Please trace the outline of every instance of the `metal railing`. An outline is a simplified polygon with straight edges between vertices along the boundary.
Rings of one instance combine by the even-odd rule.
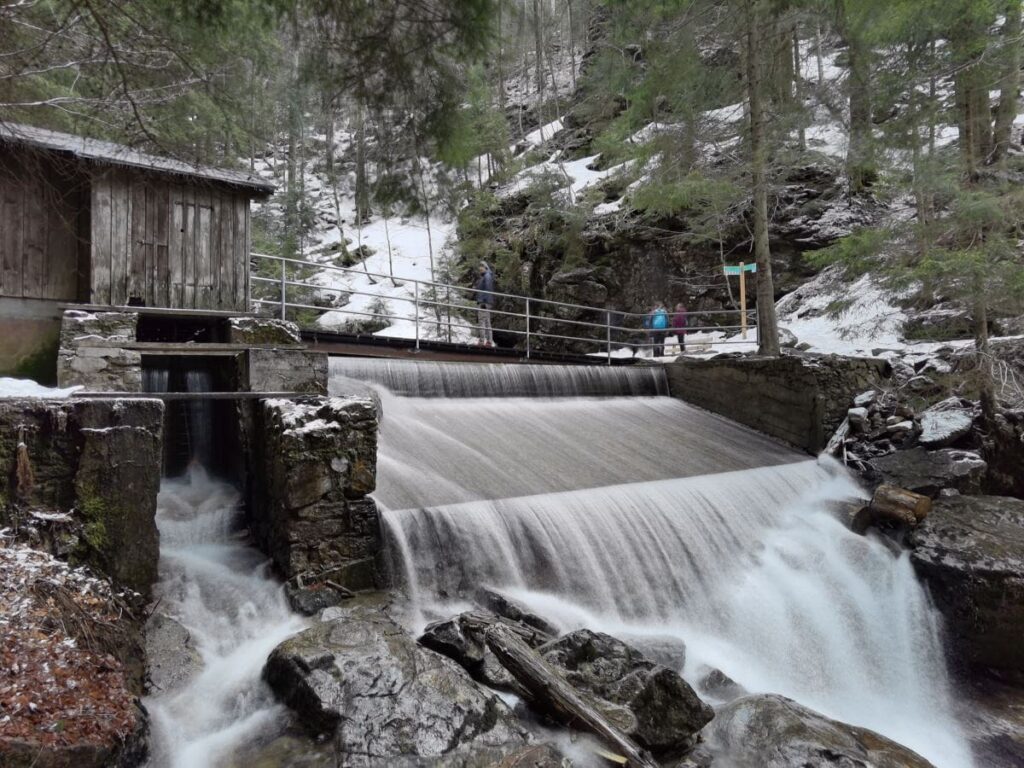
[[[356,318],[368,318],[389,327],[395,320],[414,324],[412,340],[418,350],[422,341],[457,342],[460,334],[471,333],[481,343],[485,329],[476,289],[444,283],[396,277],[363,269],[253,253],[252,302],[262,310],[269,310],[282,319],[290,319],[311,327],[322,314],[333,312]],[[495,300],[487,315],[494,333],[513,335],[526,358],[541,350],[605,355],[610,365],[616,350],[632,349],[634,356],[638,351],[666,346],[663,338],[677,335],[677,329],[652,330],[643,326],[650,313],[629,313],[607,308],[568,303],[495,291],[486,292]],[[687,311],[686,341],[702,343],[697,334],[752,330],[756,335],[755,310],[747,310],[748,324],[741,324],[741,310],[714,310],[706,311]],[[381,281],[390,281],[393,287],[412,284],[412,295],[395,295],[389,292],[320,285],[310,279],[325,271],[369,279],[372,286]],[[324,294],[371,297],[380,301],[378,307],[368,311],[314,302]],[[412,304],[412,316],[389,311],[388,301]],[[744,338],[714,339],[713,344],[750,343]],[[717,317],[732,319],[732,323],[693,324],[713,320]],[[670,320],[674,311],[667,310]],[[654,334],[662,334],[660,342]]]

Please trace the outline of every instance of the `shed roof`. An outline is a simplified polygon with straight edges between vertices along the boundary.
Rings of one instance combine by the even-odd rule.
[[[265,195],[274,192],[275,186],[253,174],[241,171],[198,165],[175,159],[143,153],[121,144],[20,124],[0,122],[0,144],[12,144],[63,153],[91,162],[128,166],[155,172],[188,176],[245,188],[259,195]]]

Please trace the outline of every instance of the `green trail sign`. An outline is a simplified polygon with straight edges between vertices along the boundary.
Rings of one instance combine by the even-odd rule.
[[[726,276],[739,276],[743,272],[749,272],[753,273],[756,272],[756,263],[723,266],[723,271]]]

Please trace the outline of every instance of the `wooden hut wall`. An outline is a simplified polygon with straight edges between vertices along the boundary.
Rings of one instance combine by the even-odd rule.
[[[78,298],[79,250],[78,227],[82,182],[67,169],[44,157],[27,154],[17,158],[8,150],[0,150],[0,296],[23,298],[73,301]]]
[[[246,306],[250,233],[249,196],[224,186],[177,183],[163,176],[120,169],[107,169],[93,174],[92,193],[92,303],[119,305],[142,302],[147,306],[244,311]]]

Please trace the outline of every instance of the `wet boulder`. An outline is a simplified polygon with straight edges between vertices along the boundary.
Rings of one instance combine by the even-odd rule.
[[[697,733],[714,717],[714,712],[677,673],[648,659],[637,649],[611,636],[586,630],[579,630],[544,645],[539,650],[544,660],[561,670],[566,680],[576,688],[600,699],[625,708],[635,717],[636,723],[628,734],[639,744],[657,754],[680,753],[695,745]]]
[[[970,434],[975,420],[974,408],[964,407],[958,398],[950,398],[933,406],[921,414],[921,433],[918,438],[920,444],[927,448],[939,448],[951,445]]]
[[[778,694],[748,696],[735,700],[717,711],[715,719],[705,732],[709,747],[722,762],[734,768],[840,768],[868,767],[873,768],[932,768],[932,764],[914,752],[872,731],[830,719]]]
[[[514,679],[497,660],[485,642],[485,634],[488,627],[496,623],[500,623],[510,628],[531,647],[535,648],[551,640],[551,636],[523,623],[485,612],[466,612],[453,618],[428,624],[419,640],[420,644],[457,662],[469,672],[473,678],[491,687],[516,692],[520,690]]]
[[[189,630],[178,621],[162,613],[155,613],[146,621],[145,632],[145,645],[147,672],[149,687],[152,691],[164,692],[173,690],[187,681],[202,669],[203,662]]]
[[[928,518],[910,535],[911,560],[917,573],[926,583],[937,606],[946,618],[948,630],[960,658],[970,665],[993,669],[1008,677],[1024,680],[1024,561],[1024,501],[1010,497],[988,496],[954,496],[937,499]]]
[[[324,611],[323,620],[278,646],[269,658],[263,675],[278,697],[293,709],[305,725],[331,739],[338,763],[348,766],[394,765],[427,765],[470,766],[490,764],[526,745],[529,738],[503,700],[479,687],[457,663],[418,645],[387,612],[378,597],[364,597]]]
[[[544,618],[533,612],[525,605],[497,590],[486,588],[480,588],[476,594],[476,600],[484,608],[499,616],[523,623],[553,637],[560,634],[556,626]]]
[[[987,469],[987,464],[977,453],[947,448],[929,452],[920,446],[872,459],[869,463],[872,470],[884,482],[927,496],[936,497],[943,489],[950,488],[963,493],[975,493],[979,491]]]

